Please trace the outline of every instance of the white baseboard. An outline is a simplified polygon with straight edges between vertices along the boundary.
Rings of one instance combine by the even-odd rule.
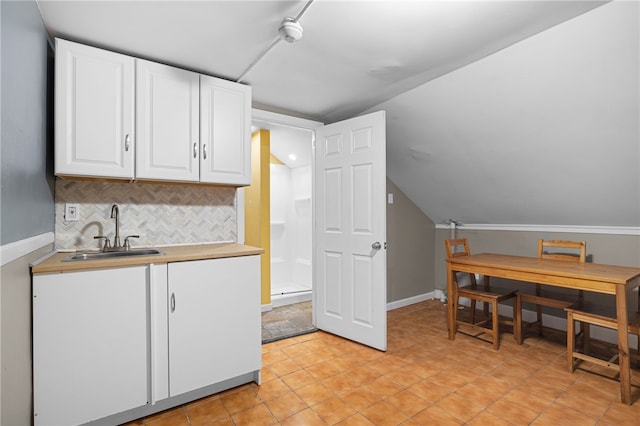
[[[427,300],[432,300],[435,296],[435,292],[426,293],[408,298],[400,300],[387,303],[387,311],[396,309],[407,306]]]
[[[18,241],[7,244],[0,247],[0,266],[3,266],[8,263],[54,242],[54,232],[48,232],[43,234],[42,234]]]

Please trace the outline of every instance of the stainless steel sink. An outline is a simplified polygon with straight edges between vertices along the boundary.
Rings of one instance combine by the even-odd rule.
[[[164,255],[164,253],[156,249],[129,249],[131,250],[119,251],[93,252],[75,253],[63,259],[63,261],[73,261],[92,260],[116,258],[139,256],[149,256]]]

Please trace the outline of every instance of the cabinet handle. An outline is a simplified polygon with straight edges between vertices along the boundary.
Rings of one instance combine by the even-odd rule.
[[[206,144],[204,144],[203,147],[203,159],[206,160],[207,156]]]
[[[171,295],[170,306],[171,312],[172,314],[175,310],[175,293],[172,293]]]
[[[128,133],[125,137],[125,151],[128,152],[130,147],[130,136]]]
[[[193,146],[193,157],[194,159],[197,158],[197,143],[194,143]]]

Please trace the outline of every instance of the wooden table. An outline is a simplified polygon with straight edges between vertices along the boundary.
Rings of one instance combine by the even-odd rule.
[[[617,325],[620,371],[621,402],[631,405],[631,392],[628,327],[627,304],[627,293],[640,285],[640,268],[588,263],[578,263],[518,256],[484,253],[447,259],[448,265],[447,270],[448,300],[448,323],[449,339],[453,340],[456,332],[454,314],[458,308],[457,303],[457,281],[454,272],[466,272],[501,278],[549,285],[559,287],[615,295],[618,321]]]

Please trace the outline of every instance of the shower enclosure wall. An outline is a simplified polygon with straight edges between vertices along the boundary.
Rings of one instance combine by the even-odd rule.
[[[305,166],[294,168],[278,164],[270,164],[271,194],[271,299],[273,307],[304,301],[311,300],[312,279],[311,264],[312,250],[311,183],[311,166]]]

